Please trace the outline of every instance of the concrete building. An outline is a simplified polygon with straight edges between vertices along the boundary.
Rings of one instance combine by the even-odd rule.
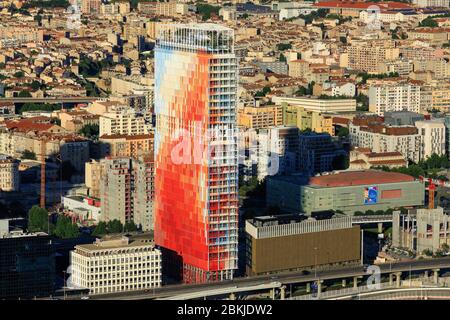
[[[408,111],[390,111],[384,113],[384,122],[386,125],[393,126],[414,126],[416,121],[421,121],[425,119],[424,115],[422,114],[417,113]]]
[[[305,108],[300,106],[292,105],[288,105],[285,103],[282,104],[283,125],[288,126],[295,126],[301,130],[311,129],[313,131],[317,133],[327,133],[333,136],[334,134],[334,128],[332,120],[332,117],[318,112],[305,110]]]
[[[100,198],[101,196],[100,188],[100,184],[104,174],[104,168],[103,164],[99,161],[92,159],[85,164],[85,184],[88,189],[88,193],[90,197]]]
[[[100,195],[101,201],[102,221],[110,221],[116,219],[125,224],[125,222],[133,221],[145,231],[154,229],[153,212],[154,188],[154,164],[152,154],[133,159],[129,157],[109,157],[102,161],[103,169],[103,175],[100,181]]]
[[[72,221],[76,221],[83,225],[88,226],[96,225],[101,219],[101,205],[99,200],[93,198],[78,196],[63,196],[61,201],[65,214],[69,215],[72,219]]]
[[[10,157],[4,155],[0,155],[0,191],[19,191],[20,186],[19,165],[19,161]]]
[[[396,210],[393,214],[392,241],[392,246],[414,251],[421,255],[426,250],[435,253],[439,250],[443,250],[443,246],[450,246],[450,218],[448,214],[444,212],[443,208],[439,207],[435,209],[428,209],[424,208],[409,210],[406,214]]]
[[[424,204],[424,184],[410,176],[398,173],[368,170],[369,171],[351,171],[313,177],[309,179],[303,176],[275,176],[267,178],[267,205],[277,207],[286,212],[298,213],[303,212],[309,214],[326,210],[339,210],[351,215],[358,211],[363,212],[370,210],[374,211],[407,206],[420,206]]]
[[[148,134],[149,129],[144,117],[137,114],[134,110],[127,106],[117,106],[108,112],[101,115],[99,119],[99,133],[100,137],[106,135],[120,134],[131,135],[137,135]]]
[[[387,45],[383,45],[376,43],[368,42],[360,42],[353,44],[352,41],[352,45],[348,47],[348,67],[352,69],[365,71],[369,73],[378,73],[379,71],[380,65],[384,64],[385,62],[394,60],[399,57],[399,49],[392,47],[388,44]]]
[[[145,234],[131,236],[126,236],[106,237],[98,240],[93,244],[77,245],[71,253],[70,257],[72,269],[71,281],[73,286],[90,289],[90,294],[97,294],[132,291],[149,289],[161,287],[162,281],[161,258],[161,251],[155,247],[154,242],[151,235]]]
[[[417,163],[422,159],[422,150],[423,138],[416,127],[412,126],[404,126],[388,127],[381,123],[373,124],[362,123],[354,119],[354,121],[349,123],[349,135],[352,146],[368,148],[373,152],[377,153],[392,152],[399,152],[407,159]]]
[[[436,120],[418,121],[414,124],[418,129],[418,131],[422,138],[423,143],[421,149],[421,159],[424,160],[428,158],[433,154],[442,155],[446,154],[446,130],[445,125],[443,119],[434,119]]]
[[[100,152],[102,156],[121,157],[126,157],[137,158],[141,155],[150,154],[148,153],[153,152],[154,140],[154,136],[152,132],[148,134],[128,135],[124,134],[120,134],[104,135],[100,137]]]
[[[450,83],[444,81],[444,82],[434,84],[431,88],[431,104],[430,108],[437,109],[443,112],[449,112],[450,110]]]
[[[247,106],[238,111],[238,125],[251,129],[260,129],[267,128],[273,126],[278,126],[283,123],[282,110],[281,106],[257,106],[253,107]]]
[[[245,229],[246,233],[246,274],[255,275],[306,269],[312,270],[319,267],[334,265],[357,264],[361,263],[360,232],[359,226],[352,226],[351,217],[343,217],[320,220],[293,214],[291,215],[263,216],[246,221]]]
[[[418,113],[421,111],[420,86],[410,83],[393,83],[389,82],[389,83],[369,85],[369,111],[377,114],[383,116],[385,111],[408,111]]]
[[[273,96],[272,101],[277,105],[282,105],[284,102],[288,105],[298,106],[303,108],[308,111],[313,111],[323,113],[328,112],[332,113],[347,112],[352,112],[356,111],[356,99],[325,99],[297,97],[291,97]]]
[[[101,12],[101,4],[102,4],[101,0],[82,0],[81,8],[81,12],[84,14],[100,14]]]
[[[120,158],[107,158],[102,161],[104,174],[100,181],[100,194],[101,202],[102,220],[107,222],[116,219],[123,223],[133,220],[132,211],[132,203],[131,190],[132,186],[131,171],[131,159],[126,157],[122,157]]]
[[[400,152],[388,152],[376,153],[372,152],[369,148],[355,148],[350,151],[350,160],[349,169],[354,170],[366,170],[371,168],[384,167],[393,168],[402,167],[406,167],[408,163]]]
[[[448,8],[449,6],[449,0],[414,0],[411,2],[419,7],[425,8],[428,7],[439,7]]]
[[[379,72],[380,74],[387,73],[385,74],[393,73],[397,73],[401,77],[409,76],[409,75],[414,69],[414,65],[412,61],[403,59],[397,59],[399,60],[390,61],[380,64],[379,65]]]

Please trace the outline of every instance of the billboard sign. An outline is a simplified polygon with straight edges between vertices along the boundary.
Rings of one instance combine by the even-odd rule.
[[[364,191],[364,204],[367,205],[372,204],[376,204],[378,201],[378,190],[377,186],[368,186],[370,187],[366,187]]]

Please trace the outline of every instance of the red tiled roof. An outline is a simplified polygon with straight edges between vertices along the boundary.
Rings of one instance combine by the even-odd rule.
[[[345,1],[323,1],[325,2],[320,2],[313,5],[313,6],[321,8],[339,8],[358,9],[365,10],[371,6],[377,6],[381,9],[387,10],[398,9],[408,9],[413,8],[407,4],[399,2],[379,2],[375,3],[371,2],[367,2]]]
[[[316,177],[312,177],[310,181],[310,185],[322,187],[342,187],[360,185],[385,184],[392,183],[407,182],[414,181],[414,177],[405,174],[394,172],[387,172],[381,171],[367,170],[365,171],[357,171],[343,172],[336,174],[320,176]]]

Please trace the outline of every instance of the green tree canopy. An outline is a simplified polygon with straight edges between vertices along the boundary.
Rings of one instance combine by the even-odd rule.
[[[100,221],[97,225],[93,232],[92,233],[93,236],[102,236],[106,234],[107,234],[107,227],[106,222],[102,221]]]
[[[124,230],[126,232],[134,232],[138,230],[137,225],[133,222],[135,221],[128,221],[125,223]]]
[[[86,124],[80,129],[79,133],[90,139],[97,139],[99,136],[99,125],[97,124]]]
[[[57,221],[55,231],[55,235],[60,238],[66,239],[69,238],[74,238],[79,236],[79,230],[76,224],[73,224],[70,218],[66,216],[62,215],[59,215]]]
[[[36,205],[35,205],[29,210],[28,215],[28,228],[27,228],[29,232],[47,232],[51,229],[49,223],[49,215],[47,210]]]
[[[108,233],[120,233],[124,231],[124,229],[123,225],[119,220],[115,219],[113,220],[112,220],[107,223],[107,227]]]
[[[22,153],[22,159],[37,160],[37,158],[35,152],[28,150],[24,150]]]

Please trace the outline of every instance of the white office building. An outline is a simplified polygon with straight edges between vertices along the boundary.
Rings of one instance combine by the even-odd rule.
[[[161,261],[161,251],[155,247],[152,237],[148,234],[142,234],[133,236],[122,236],[100,239],[93,244],[77,245],[71,253],[71,260],[72,274],[68,286],[80,288],[88,288],[91,294],[96,294],[120,292],[149,289],[154,288],[161,287],[162,282]]]

